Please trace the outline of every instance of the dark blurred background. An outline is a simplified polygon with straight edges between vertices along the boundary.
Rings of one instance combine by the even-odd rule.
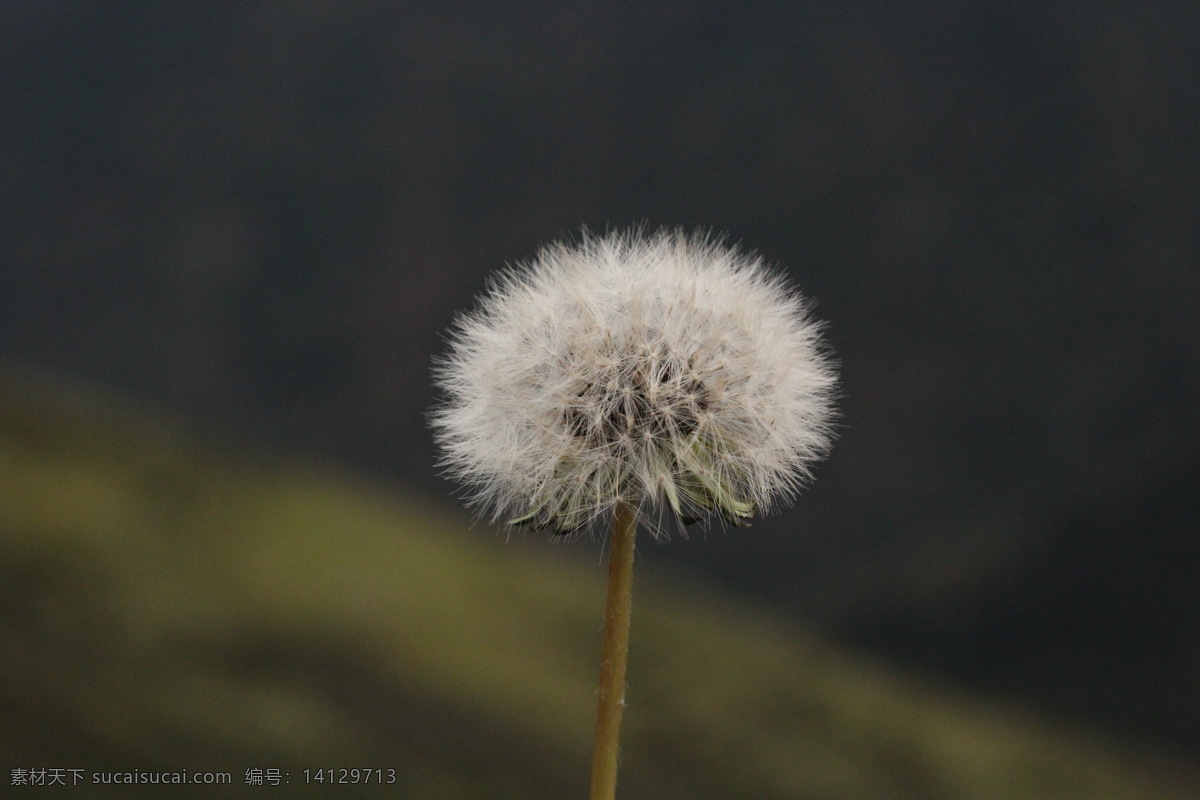
[[[456,311],[468,307],[491,271],[529,257],[549,238],[636,223],[712,227],[786,267],[818,306],[844,371],[840,442],[796,507],[743,532],[714,529],[662,545],[643,541],[644,554],[781,607],[839,641],[947,681],[1190,753],[1200,753],[1200,317],[1200,6],[1194,3],[870,2],[238,3],[8,2],[0,6],[0,354],[124,389],[257,442],[379,475],[452,504],[453,487],[437,476],[423,414],[432,401],[428,368]],[[595,546],[575,545],[579,557],[595,561]]]

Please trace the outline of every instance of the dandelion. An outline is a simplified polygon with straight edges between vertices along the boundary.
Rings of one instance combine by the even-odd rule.
[[[623,700],[634,534],[639,521],[660,538],[668,535],[659,520],[672,517],[680,527],[712,517],[737,527],[794,495],[810,476],[810,465],[825,455],[831,443],[832,395],[837,378],[807,301],[761,259],[706,234],[636,229],[546,246],[532,262],[501,274],[476,310],[458,318],[448,353],[434,371],[445,399],[430,415],[445,470],[468,486],[471,504],[500,520],[566,534],[595,530],[606,519],[613,523],[592,800],[614,796],[617,734]]]
[[[830,441],[831,391],[836,379],[805,301],[761,261],[712,238],[673,231],[649,235],[633,231],[548,246],[527,267],[502,274],[477,310],[460,318],[449,353],[436,370],[447,401],[431,416],[447,469],[472,490],[472,503],[491,511],[494,518],[565,533],[587,530],[626,501],[638,506],[640,520],[664,536],[657,512],[664,509],[686,524],[715,512],[728,524],[739,526],[793,493],[809,475],[808,465],[825,455]]]

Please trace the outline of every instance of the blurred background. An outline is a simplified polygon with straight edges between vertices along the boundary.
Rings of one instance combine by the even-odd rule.
[[[531,257],[548,239],[635,224],[713,228],[785,268],[817,305],[842,368],[841,433],[832,455],[795,507],[744,531],[702,530],[666,544],[641,541],[640,587],[655,582],[776,620],[766,641],[801,640],[905,679],[1175,764],[1200,758],[1200,269],[1200,7],[1189,2],[724,2],[398,3],[380,2],[94,3],[12,0],[0,6],[0,346],[8,452],[0,525],[0,593],[10,726],[0,742],[0,767],[172,762],[198,744],[186,735],[160,750],[83,724],[129,687],[54,689],[58,722],[38,721],[42,658],[77,668],[100,646],[115,676],[130,674],[128,640],[82,645],[81,610],[155,607],[116,566],[94,581],[96,547],[169,561],[199,582],[172,627],[152,663],[232,628],[221,663],[267,687],[304,674],[308,693],[365,718],[396,688],[346,652],[355,635],[333,623],[319,637],[266,641],[234,606],[219,614],[208,568],[236,572],[244,551],[222,550],[233,527],[287,551],[288,522],[339,531],[338,512],[293,513],[274,500],[231,524],[227,493],[282,481],[263,462],[362,484],[399,519],[421,519],[453,548],[478,548],[501,569],[546,562],[595,582],[569,632],[584,686],[591,680],[602,593],[598,545],[552,546],[533,536],[510,543],[459,511],[454,487],[438,476],[424,414],[433,400],[428,369],[456,312],[469,307],[492,271]],[[513,796],[534,796],[523,781],[581,795],[585,758],[538,784],[537,744],[548,728],[508,741]],[[293,552],[263,609],[311,596],[320,559],[339,558],[335,540]],[[421,694],[414,717],[469,731],[489,714],[448,689],[440,701]],[[878,796],[981,797],[988,789],[914,781],[908,776]],[[491,774],[461,741],[434,737],[445,756],[444,775]],[[677,797],[656,771],[665,760],[630,766],[643,797]],[[757,788],[746,796],[869,797],[798,781],[799,789]],[[397,715],[365,737],[381,748],[418,740]],[[142,494],[127,526],[106,477]],[[211,735],[218,764],[260,753]],[[272,751],[261,752],[301,764],[324,740]]]

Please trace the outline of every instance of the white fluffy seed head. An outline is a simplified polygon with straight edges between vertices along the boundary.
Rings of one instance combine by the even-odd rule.
[[[832,395],[837,377],[805,300],[759,259],[708,235],[668,231],[649,234],[637,229],[546,246],[532,262],[501,274],[475,310],[457,318],[448,353],[435,366],[435,380],[445,396],[430,417],[446,471],[469,486],[470,502],[499,519],[569,533],[590,528],[623,501],[639,503],[641,520],[661,535],[655,523],[665,512],[688,524],[713,513],[736,526],[794,494],[831,444]]]

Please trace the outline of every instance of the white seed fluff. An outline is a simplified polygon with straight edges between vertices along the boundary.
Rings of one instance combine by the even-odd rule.
[[[549,528],[559,534],[587,529],[624,501],[639,503],[641,522],[653,525],[664,511],[687,523],[713,512],[735,526],[795,494],[830,447],[836,374],[806,300],[758,258],[708,235],[666,230],[651,234],[636,229],[546,246],[532,262],[500,274],[476,309],[457,318],[448,353],[435,365],[435,379],[444,396],[430,417],[446,471],[469,487],[469,502],[500,520]]]

